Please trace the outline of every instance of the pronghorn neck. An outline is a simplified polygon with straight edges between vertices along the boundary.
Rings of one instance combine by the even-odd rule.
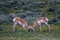
[[[36,20],[32,25],[32,27],[35,27],[37,24]]]

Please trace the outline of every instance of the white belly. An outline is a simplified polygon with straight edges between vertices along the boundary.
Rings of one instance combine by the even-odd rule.
[[[39,22],[38,20],[38,25],[41,25],[42,23],[46,23],[42,20],[40,20]]]
[[[23,25],[22,22],[18,21],[18,24],[22,26],[23,27],[25,27],[24,23]]]

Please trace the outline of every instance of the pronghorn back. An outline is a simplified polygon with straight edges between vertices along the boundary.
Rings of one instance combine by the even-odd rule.
[[[16,17],[13,19],[13,22],[20,22],[25,25],[28,26],[28,23],[24,20],[22,18]]]
[[[39,17],[41,18],[37,18],[36,21],[42,20],[47,22],[49,20],[45,17]]]

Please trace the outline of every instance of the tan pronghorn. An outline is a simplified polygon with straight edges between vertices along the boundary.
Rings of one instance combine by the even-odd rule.
[[[13,24],[14,22],[13,27],[13,31],[15,31],[16,24],[17,24],[21,25],[24,30],[28,31],[28,23],[24,20],[22,18],[16,17],[13,19]]]
[[[41,29],[41,25],[44,24],[48,27],[48,28],[50,32],[50,25],[48,23],[48,19],[45,17],[39,17],[41,18],[37,18],[32,25],[33,28],[35,28],[37,24],[38,25],[40,26],[40,31],[43,31]]]

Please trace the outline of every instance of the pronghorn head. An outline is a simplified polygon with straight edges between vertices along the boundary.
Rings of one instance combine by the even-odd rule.
[[[35,31],[34,27],[30,25],[29,27],[28,25],[28,31],[33,30],[35,33]]]

